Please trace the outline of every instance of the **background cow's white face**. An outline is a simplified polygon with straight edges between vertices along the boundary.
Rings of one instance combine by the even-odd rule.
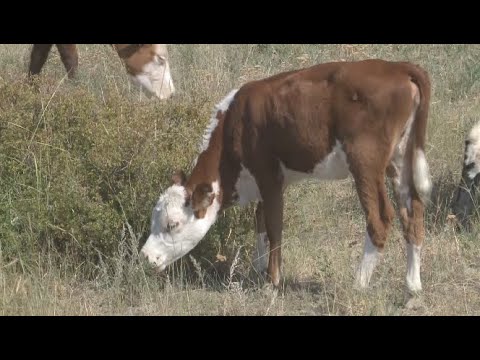
[[[203,218],[197,218],[194,213],[187,191],[184,186],[178,185],[172,185],[161,196],[152,212],[151,233],[145,244],[141,250],[141,254],[147,258],[149,262],[155,265],[159,270],[163,270],[170,264],[185,255],[195,247],[205,235],[216,219],[220,205],[216,200],[211,202],[205,212]],[[215,188],[218,190],[218,184]]]
[[[471,130],[466,140],[465,144],[464,161],[461,180],[457,190],[456,198],[452,205],[453,214],[455,219],[459,221],[464,227],[469,228],[471,225],[469,219],[472,214],[473,213],[480,183],[480,121]]]
[[[170,98],[175,93],[175,89],[170,70],[169,58],[167,48],[165,44],[151,44],[143,46],[127,59],[125,59],[127,70],[133,83],[141,87],[146,92],[148,96],[155,96],[162,100]]]

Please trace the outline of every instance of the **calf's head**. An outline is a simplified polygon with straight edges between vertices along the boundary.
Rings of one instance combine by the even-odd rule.
[[[219,188],[218,181],[211,184],[200,184],[194,187],[193,191],[185,187],[186,179],[183,172],[177,172],[172,178],[172,184],[160,197],[152,212],[151,225],[151,233],[140,252],[152,264],[161,270],[186,254],[194,248],[206,234],[216,220],[220,205],[218,198]]]

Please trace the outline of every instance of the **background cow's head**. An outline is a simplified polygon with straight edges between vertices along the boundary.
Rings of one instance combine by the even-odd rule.
[[[172,184],[160,197],[152,212],[151,227],[151,233],[141,250],[141,254],[147,258],[149,262],[155,265],[159,270],[163,270],[167,266],[188,253],[199,243],[216,220],[220,205],[217,197],[219,190],[218,183],[198,185],[191,193],[185,186],[186,178],[183,172],[177,172],[172,179]]]
[[[462,172],[462,178],[458,187],[456,198],[452,205],[452,211],[457,221],[464,227],[469,228],[470,226],[470,218],[474,211],[477,191],[480,184],[480,124],[477,124],[471,131],[465,143],[464,162]]]
[[[175,93],[175,89],[171,75],[168,52],[165,44],[115,44],[116,50],[125,63],[127,71],[133,83],[141,87],[149,97],[154,96],[162,100],[170,98]]]

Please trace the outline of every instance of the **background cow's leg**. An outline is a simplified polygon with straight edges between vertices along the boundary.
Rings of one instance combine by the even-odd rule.
[[[356,286],[360,288],[366,288],[369,284],[372,275],[377,263],[378,257],[383,251],[395,212],[392,204],[387,195],[387,190],[385,184],[385,168],[381,165],[386,162],[384,158],[375,159],[373,155],[367,163],[364,158],[358,161],[354,159],[349,159],[359,198],[366,217],[366,233],[364,251],[363,257],[359,268],[356,275]],[[387,155],[369,148],[362,150],[373,151],[368,154],[374,154],[386,156]],[[355,152],[357,155],[361,152]]]
[[[255,213],[256,223],[256,230],[257,240],[256,247],[255,251],[253,255],[253,265],[256,271],[259,275],[263,275],[267,270],[268,266],[269,252],[269,242],[266,230],[264,212],[263,202],[259,201],[257,205]]]
[[[480,155],[479,151],[480,137],[480,123],[479,123],[473,127],[465,143],[464,160],[462,171],[462,177],[458,186],[456,198],[452,206],[453,213],[462,226],[468,230],[471,228],[471,224],[470,217],[474,211],[476,195],[480,182]]]
[[[458,186],[455,200],[452,206],[453,213],[455,214],[456,218],[461,226],[467,230],[471,230],[471,224],[470,217],[473,213],[474,207],[475,202],[474,202],[477,191],[478,184],[480,183],[480,178],[478,175],[474,178],[469,177],[468,170],[467,172],[465,164],[462,171],[462,177]]]
[[[38,75],[43,67],[48,57],[50,51],[53,44],[33,44],[33,45],[30,57],[29,71],[28,74],[30,79],[34,75]]]
[[[78,67],[78,53],[77,49],[76,44],[56,44],[58,51],[59,51],[62,62],[64,65],[70,79],[73,79],[76,75]]]

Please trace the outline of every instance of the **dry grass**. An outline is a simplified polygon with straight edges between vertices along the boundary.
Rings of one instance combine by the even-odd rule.
[[[62,80],[64,72],[57,54],[50,57],[41,79],[40,93],[35,93],[23,85],[29,45],[0,45],[0,244],[0,314],[5,315],[480,315],[480,227],[475,223],[471,233],[459,234],[445,223],[448,207],[460,176],[464,135],[477,120],[480,108],[480,45],[170,45],[173,75],[180,96],[168,104],[155,104],[144,101],[136,90],[131,87],[115,54],[107,46],[80,46],[80,77],[75,84]],[[427,154],[436,187],[427,214],[427,237],[424,248],[422,270],[424,293],[420,307],[405,307],[404,289],[406,266],[405,246],[397,222],[390,236],[384,257],[373,276],[370,291],[359,292],[352,289],[354,271],[360,260],[364,235],[363,215],[351,180],[334,183],[304,183],[288,189],[285,207],[283,289],[276,293],[258,283],[252,273],[249,256],[254,244],[252,208],[228,210],[197,248],[161,275],[153,273],[136,260],[138,248],[148,235],[150,211],[158,195],[168,184],[168,169],[187,167],[195,152],[212,106],[230,90],[247,81],[287,70],[333,60],[351,60],[372,57],[413,61],[425,67],[431,75],[433,87]]]

